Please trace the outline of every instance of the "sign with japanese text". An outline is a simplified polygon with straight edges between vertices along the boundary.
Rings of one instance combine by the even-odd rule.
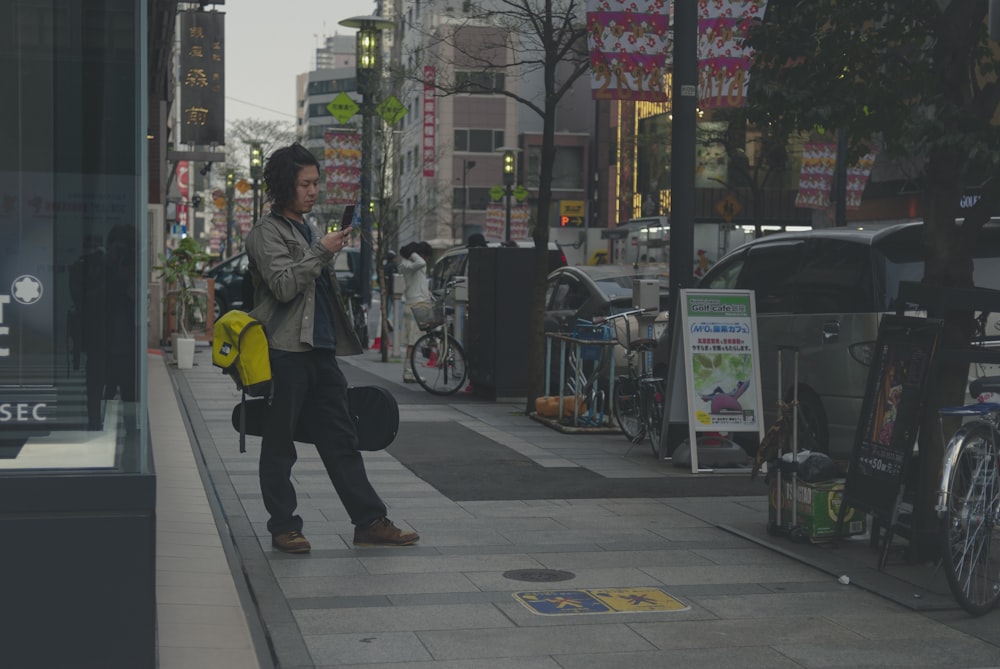
[[[179,14],[181,27],[179,57],[180,111],[181,143],[198,145],[225,144],[224,47],[224,14],[219,12],[183,11]]]
[[[699,0],[699,14],[697,52],[699,73],[698,97],[700,109],[743,107],[746,101],[752,50],[743,44],[753,23],[762,20],[766,9],[766,0]]]
[[[506,205],[502,202],[492,202],[487,205],[485,238],[489,241],[506,241]],[[511,210],[511,220],[510,241],[526,241],[530,239],[528,223],[529,219],[529,208],[527,204],[512,203]]]
[[[667,102],[671,94],[666,85],[666,79],[672,57],[672,46],[669,13],[669,2],[665,0],[649,0],[638,3],[631,0],[588,0],[587,8],[588,47],[591,65],[592,95],[594,99],[616,99]]]
[[[682,289],[680,293],[680,327],[671,340],[668,377],[665,392],[665,416],[664,435],[670,423],[687,424],[690,445],[696,444],[698,432],[756,432],[763,438],[763,415],[755,305],[753,291],[738,290]],[[691,472],[699,472],[697,448],[691,447]]]
[[[436,72],[434,66],[424,66],[424,82],[422,107],[423,119],[422,154],[423,177],[434,177],[436,160],[435,151],[436,110],[435,87],[435,80]]]
[[[361,168],[361,154],[362,138],[359,132],[338,132],[329,130],[325,133],[324,168],[326,176],[326,204],[350,204],[358,202],[360,194]]]

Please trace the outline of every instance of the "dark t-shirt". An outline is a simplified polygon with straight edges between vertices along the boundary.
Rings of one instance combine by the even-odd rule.
[[[316,290],[313,341],[313,348],[328,349],[335,350],[336,342],[333,321],[333,299],[335,299],[329,273],[324,269],[315,280]],[[311,246],[314,240],[311,228],[304,223],[292,220],[292,222]]]

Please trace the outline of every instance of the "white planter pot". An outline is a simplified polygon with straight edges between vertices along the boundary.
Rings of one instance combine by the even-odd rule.
[[[178,369],[189,369],[193,367],[196,340],[192,337],[186,337],[176,336],[174,340],[174,351]]]

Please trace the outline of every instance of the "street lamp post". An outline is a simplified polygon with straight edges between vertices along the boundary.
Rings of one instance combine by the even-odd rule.
[[[252,143],[250,150],[250,175],[252,180],[253,194],[252,215],[254,224],[259,219],[260,212],[259,182],[262,175],[262,150],[259,143]]]
[[[462,235],[464,239],[466,228],[466,211],[468,208],[468,199],[467,176],[469,171],[476,166],[476,162],[472,160],[463,159],[463,171],[462,182],[463,196],[462,221]]]
[[[227,206],[226,220],[227,222],[227,231],[226,258],[233,256],[233,243],[234,223],[233,219],[234,211],[235,183],[235,174],[233,168],[226,171],[225,184],[225,191]]]
[[[373,140],[373,118],[375,114],[375,101],[381,76],[381,31],[394,25],[393,21],[377,16],[360,16],[343,20],[338,23],[345,27],[358,29],[356,41],[356,76],[358,89],[362,96],[360,111],[362,118],[361,185],[359,208],[361,217],[361,238],[359,264],[359,274],[361,278],[359,297],[362,304],[369,305],[371,298],[372,249],[372,234],[371,187]]]
[[[505,242],[509,243],[511,240],[511,211],[513,190],[516,174],[516,148],[508,147],[500,147],[497,151],[503,151],[503,182],[505,187],[506,199],[505,232]]]

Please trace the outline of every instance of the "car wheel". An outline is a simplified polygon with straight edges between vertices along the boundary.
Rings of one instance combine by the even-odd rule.
[[[216,295],[214,301],[214,321],[218,321],[222,315],[229,311],[229,306],[225,299],[217,294]]]
[[[829,436],[825,411],[818,395],[808,388],[800,388],[798,400],[798,442],[797,447],[799,451],[806,450],[829,454]],[[790,393],[786,396],[786,402],[790,402],[792,397]]]

